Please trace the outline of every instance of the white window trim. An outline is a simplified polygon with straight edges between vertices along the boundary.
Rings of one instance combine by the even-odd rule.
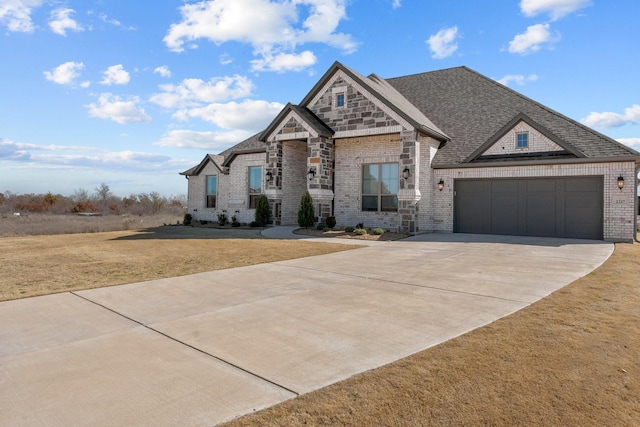
[[[529,149],[530,145],[530,132],[526,131],[517,131],[515,136],[515,140],[516,150],[525,150]],[[518,142],[519,135],[527,135],[527,145],[525,146],[519,146],[519,140]]]
[[[348,87],[346,86],[342,86],[338,87],[332,88],[332,104],[334,108],[340,108],[338,109],[346,108],[347,100],[347,91]],[[344,97],[344,103],[342,106],[338,106],[337,103],[337,99],[339,94],[342,94]]]

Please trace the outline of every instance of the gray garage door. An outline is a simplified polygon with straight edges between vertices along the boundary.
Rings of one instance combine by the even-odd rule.
[[[454,231],[464,233],[515,235],[596,239],[603,239],[603,177],[581,177],[573,178],[508,179],[456,180],[454,185],[455,191],[454,216]]]

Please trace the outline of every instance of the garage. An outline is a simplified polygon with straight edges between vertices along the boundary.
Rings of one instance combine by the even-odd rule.
[[[513,179],[466,179],[454,180],[454,232],[464,233],[485,234],[516,235],[590,239],[603,240],[603,177],[568,177]]]

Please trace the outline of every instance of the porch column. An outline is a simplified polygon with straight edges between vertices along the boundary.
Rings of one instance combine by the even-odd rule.
[[[420,154],[420,144],[418,140],[418,136],[416,130],[407,130],[401,132],[399,174],[400,174],[398,198],[398,211],[401,216],[401,226],[403,230],[412,233],[419,232],[417,224],[419,207],[418,203],[421,198],[421,194],[419,190]],[[404,178],[406,168],[408,171],[408,177]]]
[[[265,194],[269,202],[272,221],[274,225],[281,225],[281,210],[283,194],[282,187],[282,168],[283,146],[282,141],[274,140],[267,141],[265,177],[269,177],[270,172],[270,179],[265,179]]]
[[[307,186],[314,203],[314,208],[319,222],[324,223],[328,217],[333,215],[334,183],[334,175],[335,157],[334,144],[332,140],[326,137],[321,136],[319,137],[312,137],[308,139],[307,171],[312,170],[316,173],[312,178],[308,180]]]

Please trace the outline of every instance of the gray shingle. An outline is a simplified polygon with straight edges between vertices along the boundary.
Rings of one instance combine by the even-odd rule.
[[[428,117],[451,138],[438,152],[434,160],[434,165],[450,165],[462,163],[467,157],[499,131],[502,127],[519,114],[523,113],[548,130],[565,143],[589,158],[632,157],[640,155],[632,149],[514,91],[501,84],[466,67],[459,67],[437,71],[388,79],[386,81]]]

